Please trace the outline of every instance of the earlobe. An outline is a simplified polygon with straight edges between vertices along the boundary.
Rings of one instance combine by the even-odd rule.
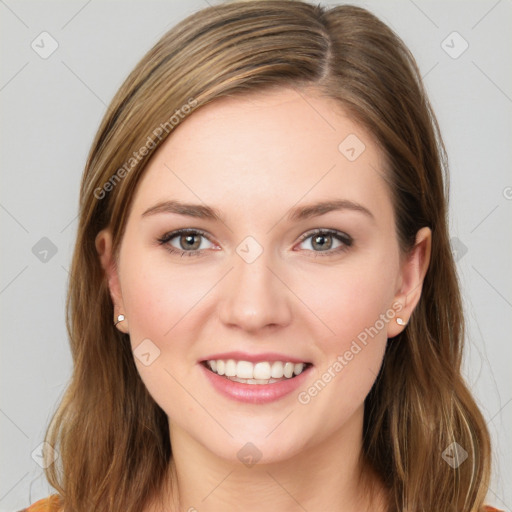
[[[394,298],[394,305],[399,304],[400,308],[399,312],[394,322],[390,322],[388,326],[388,339],[397,335],[405,329],[414,310],[420,299],[424,280],[430,263],[432,236],[430,228],[425,227],[420,229],[417,233],[414,247],[411,249],[403,263],[400,272],[400,286]]]
[[[98,233],[95,239],[95,245],[100,261],[100,263],[104,271],[114,308],[114,315],[113,324],[122,332],[128,332],[124,306],[120,284],[118,269],[113,252],[112,243],[112,235],[110,229],[106,228]]]

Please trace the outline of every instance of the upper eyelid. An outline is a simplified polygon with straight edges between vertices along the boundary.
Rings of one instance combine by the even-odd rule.
[[[184,228],[167,232],[158,238],[159,241],[166,240],[167,242],[181,235],[192,234],[198,235],[202,236],[208,240],[212,243],[214,243],[210,236],[207,232],[197,228]]]
[[[337,236],[341,238],[345,237],[351,240],[353,239],[349,234],[339,230],[331,228],[315,228],[307,231],[298,238],[302,241],[307,238],[316,234],[323,233],[329,235]]]

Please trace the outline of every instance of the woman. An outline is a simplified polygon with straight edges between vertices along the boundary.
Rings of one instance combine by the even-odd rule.
[[[165,35],[135,68],[112,101],[93,144],[81,184],[80,220],[70,282],[68,327],[74,363],[73,379],[46,435],[61,457],[45,471],[58,493],[27,510],[162,511],[268,510],[477,511],[493,509],[484,505],[490,474],[490,443],[486,424],[461,375],[463,320],[460,295],[448,236],[443,143],[414,59],[398,37],[367,10],[346,5],[327,9],[300,2],[272,1],[239,2],[208,8],[189,17]]]

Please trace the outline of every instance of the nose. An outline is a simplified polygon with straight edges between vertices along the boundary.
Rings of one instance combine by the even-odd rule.
[[[248,263],[235,254],[233,256],[235,266],[224,281],[219,308],[220,319],[225,325],[238,328],[248,332],[255,332],[265,329],[283,327],[289,324],[292,318],[291,301],[292,293],[286,285],[286,281],[274,264],[272,268],[265,251],[255,261]]]

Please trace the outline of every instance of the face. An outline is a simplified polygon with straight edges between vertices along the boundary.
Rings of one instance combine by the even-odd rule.
[[[345,115],[337,103],[318,96],[284,89],[240,98],[221,99],[193,113],[159,149],[150,162],[136,191],[121,246],[117,269],[109,272],[109,283],[116,310],[127,318],[117,326],[129,333],[137,367],[150,394],[169,417],[171,433],[179,431],[219,457],[237,462],[240,449],[250,441],[259,450],[262,463],[287,459],[332,438],[362,421],[363,403],[379,371],[387,341],[403,329],[396,321],[397,315],[407,321],[417,301],[428,253],[428,233],[422,237],[409,257],[401,259],[390,192],[383,177],[384,159],[369,134]],[[109,233],[107,229],[96,238],[104,267],[109,269]],[[252,384],[235,382],[206,368],[209,359],[218,372],[259,379]],[[326,207],[311,208],[320,203],[328,203]]]

